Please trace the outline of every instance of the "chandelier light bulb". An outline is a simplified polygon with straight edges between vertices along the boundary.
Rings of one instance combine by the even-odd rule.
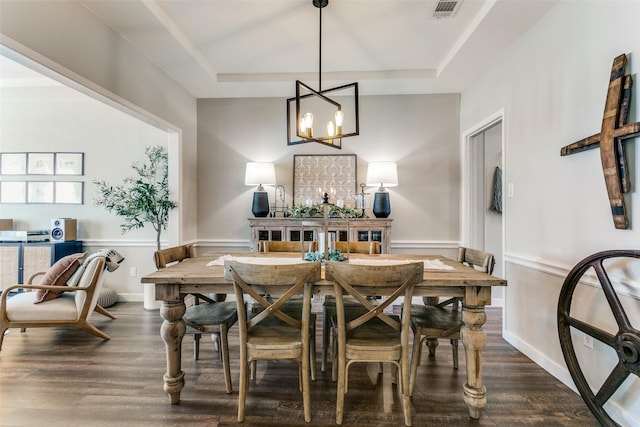
[[[313,114],[309,112],[308,112],[304,114],[304,119],[307,132],[306,132],[308,136],[312,137],[313,135]]]
[[[337,134],[342,134],[342,128],[344,117],[344,113],[342,110],[338,110],[335,114],[335,122],[336,126]]]
[[[327,124],[327,132],[328,136],[332,137],[335,136],[335,132],[336,130],[335,125],[333,121],[329,121]]]

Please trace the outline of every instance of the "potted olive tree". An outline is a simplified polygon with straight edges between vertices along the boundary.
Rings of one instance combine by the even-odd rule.
[[[147,224],[151,224],[156,232],[156,244],[159,251],[162,230],[166,230],[170,211],[178,205],[169,199],[168,176],[168,153],[162,146],[146,147],[147,161],[143,164],[137,162],[131,165],[139,176],[125,178],[122,184],[113,186],[104,181],[94,180],[93,182],[98,188],[94,201],[96,205],[105,207],[108,211],[124,218],[124,222],[120,226],[123,234],[133,229],[143,228]],[[144,291],[144,308],[150,310],[158,309],[160,305],[155,300],[154,284],[145,284]]]
[[[168,153],[163,146],[146,147],[147,162],[142,164],[138,162],[132,164],[132,168],[137,172],[138,177],[126,177],[122,184],[113,186],[104,181],[98,180],[92,182],[98,186],[98,192],[94,199],[95,205],[104,206],[106,210],[124,218],[124,222],[120,226],[123,234],[129,230],[144,228],[145,224],[150,224],[156,232],[156,244],[159,251],[162,230],[166,230],[168,224],[169,212],[178,205],[169,198],[168,177]]]

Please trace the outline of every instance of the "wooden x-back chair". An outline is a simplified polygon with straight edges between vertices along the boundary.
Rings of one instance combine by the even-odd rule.
[[[201,334],[210,333],[216,347],[219,351],[223,366],[226,392],[231,394],[232,388],[229,359],[228,336],[228,331],[237,320],[236,302],[217,302],[210,297],[200,294],[194,294],[194,304],[187,308],[183,317],[187,327],[186,332],[194,335],[194,360],[199,360],[199,346]],[[181,262],[195,256],[195,248],[191,245],[183,245],[160,250],[154,252],[154,258],[157,269],[162,269],[177,262]],[[206,301],[201,305],[200,300]]]
[[[344,254],[349,253],[372,254],[380,254],[380,242],[375,241],[357,242],[352,242],[336,241],[335,244],[335,249],[340,250]]]
[[[318,250],[317,241],[306,241],[303,243],[300,241],[261,241],[260,252],[295,252],[299,253],[308,251],[314,252]],[[310,346],[311,368],[311,379],[316,381],[316,348],[315,343],[316,329],[315,314],[312,314],[309,324],[311,341]],[[302,304],[301,295],[288,300],[288,302],[283,306],[282,310],[293,316],[300,316]],[[252,369],[252,375],[255,375],[255,369]],[[251,365],[255,368],[255,362]]]
[[[309,252],[313,252],[317,251],[317,242],[315,241],[308,242],[294,241],[261,241],[259,252],[294,252],[298,253]]]
[[[438,339],[449,339],[452,347],[453,368],[458,369],[460,331],[463,325],[462,316],[460,309],[461,302],[459,297],[449,298],[440,302],[438,297],[424,297],[425,305],[411,305],[411,324],[414,336],[413,352],[410,377],[411,393],[413,395],[417,373],[417,368],[420,363],[422,355],[422,345],[426,340],[430,356],[435,356]],[[491,274],[495,264],[494,255],[488,252],[464,247],[459,247],[457,261],[475,269]]]
[[[420,262],[394,265],[359,265],[329,261],[326,265],[326,278],[334,281],[334,291],[336,298],[336,317],[332,321],[336,322],[337,340],[334,350],[334,365],[337,365],[337,387],[336,424],[343,424],[345,394],[348,390],[348,370],[353,363],[364,362],[391,363],[396,367],[395,375],[398,379],[399,390],[401,394],[405,425],[411,426],[411,411],[409,390],[410,332],[410,308],[414,285],[423,279],[424,263]],[[352,319],[346,319],[343,294],[352,297],[364,307],[362,314]],[[400,297],[404,298],[401,318],[385,313],[384,310]],[[389,295],[377,304],[368,297],[372,295]]]
[[[330,320],[335,314],[335,298],[332,296],[326,296],[323,303],[322,336],[322,348],[321,371],[326,372],[327,359],[330,340],[331,329]],[[340,241],[335,243],[335,248],[345,254],[349,253],[353,253],[377,255],[381,253],[380,246],[380,242],[375,241],[359,242],[348,242]],[[358,303],[347,298],[343,303],[347,309],[346,316],[348,318],[353,316],[352,311],[356,314],[361,311],[361,307]]]
[[[233,280],[239,320],[240,370],[238,405],[238,421],[242,422],[244,417],[246,397],[249,381],[249,368],[256,360],[293,360],[297,362],[299,371],[299,384],[303,397],[304,418],[307,423],[311,421],[309,367],[310,342],[311,284],[320,279],[321,262],[272,265],[243,263],[236,261],[225,261],[225,276]],[[303,295],[300,316],[293,316],[283,309],[289,300],[296,295]],[[251,313],[246,308],[245,296],[249,296],[258,304],[262,306],[262,310]],[[264,295],[271,296],[267,300]]]

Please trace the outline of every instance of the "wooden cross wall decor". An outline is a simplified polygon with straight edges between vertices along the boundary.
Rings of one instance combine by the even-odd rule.
[[[623,193],[630,191],[630,184],[624,147],[625,140],[640,136],[640,122],[627,123],[631,98],[632,76],[624,74],[626,65],[626,55],[622,54],[614,59],[610,79],[602,122],[601,132],[561,148],[561,157],[594,148],[600,146],[601,161],[614,223],[616,229],[629,229],[629,222],[625,206]]]

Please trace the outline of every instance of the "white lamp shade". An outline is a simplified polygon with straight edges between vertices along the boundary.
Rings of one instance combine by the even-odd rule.
[[[381,161],[383,162],[369,162],[366,179],[366,185],[371,186],[394,187],[398,185],[397,166],[395,162]]]
[[[275,185],[276,181],[275,168],[273,163],[261,162],[249,162],[246,164],[245,181],[245,185],[255,186],[256,185]]]

